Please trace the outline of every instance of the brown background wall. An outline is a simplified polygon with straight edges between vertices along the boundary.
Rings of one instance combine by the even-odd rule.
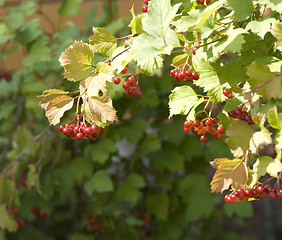
[[[46,18],[43,18],[40,14],[35,14],[29,17],[28,20],[35,18],[39,18],[41,26],[43,26],[44,32],[50,34],[54,32],[52,25],[53,24],[57,28],[59,25],[68,21],[71,21],[82,28],[85,28],[84,21],[87,14],[90,8],[95,0],[85,0],[81,2],[80,7],[81,9],[78,15],[72,16],[68,16],[60,18],[58,11],[60,7],[64,0],[39,0],[42,4],[41,10],[52,22],[52,24]],[[104,1],[109,1],[116,2],[118,6],[118,17],[130,16],[130,9],[134,3],[136,13],[141,11],[143,4],[143,0],[98,0],[99,4],[99,8],[96,17],[100,16],[103,10],[102,5]],[[11,71],[22,65],[21,61],[25,51],[21,51],[16,53],[11,54],[7,60],[3,63],[1,63],[0,70]],[[19,5],[23,1],[19,0],[6,0],[5,5],[1,9],[0,14],[0,18],[4,17],[6,12],[10,7]]]

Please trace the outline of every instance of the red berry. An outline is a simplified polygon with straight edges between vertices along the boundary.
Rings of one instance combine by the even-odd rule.
[[[217,140],[223,139],[221,138],[223,137],[222,134],[218,133],[217,133],[216,132],[215,136]]]
[[[183,129],[184,133],[188,133],[192,130],[189,128],[188,128],[184,127]]]
[[[66,127],[62,130],[62,133],[67,136],[71,134],[72,130],[70,128]]]
[[[206,142],[207,140],[207,136],[206,135],[202,135],[200,138],[200,139],[202,142]]]
[[[91,126],[91,128],[92,132],[97,133],[99,133],[100,135],[101,129],[98,125],[94,124]]]
[[[223,91],[223,95],[227,97],[229,97],[230,93],[231,92],[227,89],[224,89]]]
[[[211,0],[206,0],[206,5],[210,4]]]
[[[80,131],[80,127],[79,126],[75,126],[73,130],[74,132],[75,133],[81,132]]]
[[[263,186],[261,185],[259,185],[256,189],[258,193],[262,193],[266,191],[265,190]]]
[[[144,4],[148,5],[148,1],[150,0],[144,0]]]
[[[199,79],[199,75],[195,72],[194,73],[193,71],[192,76],[194,80],[198,80]]]
[[[117,84],[118,84],[122,81],[121,80],[119,77],[115,77],[114,79],[114,83]]]
[[[139,90],[139,91],[134,94],[138,97],[142,97],[143,96],[143,92]]]
[[[91,127],[88,127],[84,129],[83,133],[86,135],[93,133],[92,132],[92,131]]]
[[[198,121],[194,121],[193,124],[194,127],[199,127],[200,126],[200,122]]]
[[[252,197],[252,190],[250,189],[245,189],[244,191],[246,196],[251,197]]]
[[[192,76],[192,72],[189,70],[185,71],[185,72],[188,77],[191,76]]]
[[[145,13],[148,12],[148,6],[147,5],[142,7],[142,11]]]
[[[215,118],[212,119],[214,125],[218,124],[219,120],[216,116]]]
[[[127,82],[131,85],[135,84],[136,82],[135,78],[132,76],[128,78]]]
[[[224,198],[225,202],[229,203],[233,203],[231,202],[231,198],[229,194],[227,194],[227,196],[226,194]]]
[[[176,69],[172,69],[170,72],[171,77],[172,76],[175,76],[175,73],[178,71]]]
[[[268,196],[270,199],[273,199],[277,198],[276,192],[272,191],[274,192],[270,192],[269,191]]]
[[[183,125],[185,126],[183,127],[190,128],[191,126],[191,122],[189,121],[185,121]]]
[[[243,198],[245,194],[245,192],[243,188],[240,188],[236,190],[237,195],[241,198]]]
[[[223,126],[219,126],[217,129],[217,132],[221,134],[222,134],[226,131],[225,130]]]
[[[227,100],[231,99],[231,97],[227,97],[226,96],[225,101],[229,101]]]
[[[131,89],[134,93],[139,91],[140,89],[139,85],[135,84],[131,87]]]
[[[124,90],[125,89],[129,89],[130,85],[128,82],[124,82],[123,85]]]
[[[127,65],[121,72],[123,73],[127,73],[128,69]]]
[[[62,132],[65,127],[64,125],[60,125],[58,129],[60,129],[58,130]]]
[[[77,133],[75,136],[75,139],[77,140],[81,140],[85,137],[84,136],[82,133]]]
[[[205,122],[205,125],[208,126],[212,126],[213,125],[213,121],[211,119],[207,119]]]
[[[204,5],[204,1],[206,0],[199,0],[199,2],[203,5]]]

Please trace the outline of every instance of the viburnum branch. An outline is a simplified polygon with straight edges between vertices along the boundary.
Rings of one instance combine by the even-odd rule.
[[[252,92],[254,93],[255,92],[260,88],[265,86],[263,85],[265,85],[278,77],[282,76],[280,75],[282,74],[277,74],[265,82],[261,84],[260,84],[251,91]]]
[[[117,57],[119,56],[130,49],[131,47],[132,46],[128,46],[128,47],[124,49],[118,53],[107,60],[106,63],[107,61],[111,62]]]

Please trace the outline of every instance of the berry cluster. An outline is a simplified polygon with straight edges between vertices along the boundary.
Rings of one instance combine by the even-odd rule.
[[[125,96],[129,96],[134,94],[139,97],[141,97],[143,94],[142,90],[141,92],[137,81],[136,80],[134,76],[130,76],[127,80],[127,81],[124,82],[122,86],[126,90],[124,94]],[[117,77],[115,77],[113,81],[114,81],[115,84],[119,84],[121,83],[121,79],[118,75]]]
[[[65,135],[69,137],[73,137],[76,140],[89,139],[93,141],[95,141],[100,135],[103,130],[98,125],[94,124],[92,125],[86,122],[85,123],[81,122],[77,122],[77,124],[70,124],[60,125],[59,127],[59,131],[60,131]]]
[[[225,101],[227,101],[232,98],[230,95],[231,93],[229,89],[224,89],[222,93],[223,93],[223,94],[226,98],[225,97]]]
[[[199,0],[199,3],[203,5],[207,5],[210,4],[211,0]]]
[[[252,189],[246,189],[240,188],[236,190],[230,194],[225,195],[224,199],[226,202],[231,204],[243,201],[247,201],[251,198],[255,198],[259,199],[265,198],[267,194],[269,198],[269,199],[273,199],[277,198],[281,199],[282,197],[282,190],[279,186],[279,188],[276,188],[272,186],[267,185],[263,186],[264,185],[260,185],[256,187],[255,187]]]
[[[225,131],[224,127],[223,126],[219,126],[218,123],[219,122],[218,118],[214,118],[212,119],[206,119],[204,123],[200,121],[192,121],[192,120],[184,122],[184,127],[183,131],[186,133],[188,133],[191,131],[199,136],[200,136],[200,140],[203,142],[206,142],[208,138],[207,137],[206,133],[208,132],[209,134],[214,136],[219,140],[223,137],[222,135]]]
[[[88,220],[90,224],[93,229],[102,233],[105,232],[105,228],[103,227],[102,223],[89,214],[85,214],[84,217]]]
[[[142,7],[142,11],[145,13],[148,12],[148,2],[151,0],[144,0],[144,2],[145,6]]]
[[[46,222],[50,221],[50,216],[40,211],[39,207],[38,206],[34,206],[31,210],[34,215],[37,216],[38,219],[48,221]]]
[[[190,81],[197,80],[199,79],[199,75],[195,72],[190,71],[192,70],[180,71],[179,73],[178,69],[173,69],[170,71],[170,75],[176,78],[176,80],[181,82],[181,81],[185,80]]]
[[[253,119],[252,121],[252,117],[249,113],[238,108],[234,109],[228,112],[229,117],[237,119],[240,119],[246,122],[250,125],[254,124]]]
[[[11,73],[5,72],[0,72],[0,80],[3,78],[6,82],[10,82],[12,78],[12,77]]]
[[[16,218],[16,217],[19,213],[20,212],[20,208],[10,209],[12,208],[8,209],[8,211],[13,218]],[[17,223],[19,228],[25,226],[26,224],[26,222],[22,219],[18,218],[16,220]]]

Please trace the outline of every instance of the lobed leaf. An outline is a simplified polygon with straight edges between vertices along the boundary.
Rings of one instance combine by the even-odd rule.
[[[277,129],[282,129],[282,113],[278,113],[277,107],[275,105],[274,107],[268,110],[268,121],[271,127]]]
[[[64,91],[56,89],[48,89],[50,90],[45,90],[42,95],[38,96],[37,96],[40,100],[40,101],[39,105],[45,110],[46,110],[49,103],[57,97],[60,96],[69,94],[69,92]]]
[[[108,175],[107,171],[103,170],[98,170],[100,171],[95,172],[91,178],[87,181],[84,184],[84,188],[88,195],[92,195],[94,191],[99,193],[110,192],[108,191],[113,191],[113,184],[111,180]]]
[[[55,98],[51,101],[49,103],[47,106],[46,111],[45,113],[49,121],[49,123],[55,125],[59,123],[61,118],[65,112],[66,111],[72,108],[74,101],[74,99],[73,98],[69,96],[63,95],[64,96],[59,96]]]
[[[70,81],[80,81],[84,79],[90,75],[94,58],[94,54],[92,50],[89,45],[89,44],[84,43],[81,41],[75,41],[75,43],[65,50],[61,55],[59,59],[60,64],[64,67],[64,77]]]
[[[93,51],[101,54],[106,57],[111,57],[113,53],[117,46],[117,42],[116,38],[111,35],[108,31],[103,28],[93,28],[93,37],[92,35],[89,39],[89,42]]]
[[[223,191],[228,189],[230,185],[236,189],[242,187],[243,187],[247,184],[248,176],[248,172],[246,164],[242,159],[236,158],[232,160],[225,158],[219,158],[211,162],[212,168],[213,166],[217,170],[211,182],[211,186],[212,192],[220,192],[222,193]]]

